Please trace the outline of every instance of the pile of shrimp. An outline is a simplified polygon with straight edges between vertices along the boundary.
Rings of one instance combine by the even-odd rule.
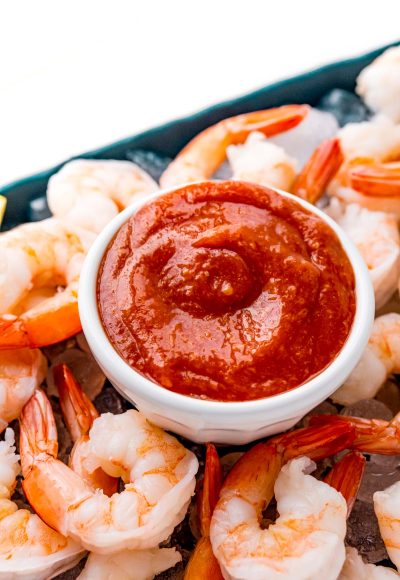
[[[211,443],[195,453],[133,409],[101,414],[92,401],[103,389],[105,378],[99,371],[82,335],[78,309],[78,282],[83,261],[96,236],[118,213],[132,203],[143,202],[157,190],[229,174],[233,178],[284,190],[317,205],[339,224],[357,246],[366,263],[374,288],[377,314],[367,348],[349,378],[330,398],[337,409],[379,396],[394,375],[400,373],[400,47],[387,50],[358,75],[356,91],[372,112],[369,120],[339,127],[332,116],[305,105],[288,105],[227,118],[198,134],[170,163],[157,182],[136,164],[128,161],[79,159],[68,163],[49,180],[46,195],[52,218],[19,226],[0,235],[0,489],[0,578],[50,579],[87,558],[77,573],[81,579],[148,579],[178,565],[182,571],[182,555],[174,546],[174,530],[189,518],[197,543],[185,570],[185,580],[208,579],[255,580],[269,578],[341,580],[398,577],[396,569],[366,563],[354,548],[345,545],[347,523],[361,483],[366,459],[374,455],[400,455],[400,403],[393,420],[310,413],[309,424],[252,446],[223,474],[218,450]],[[375,491],[373,501],[380,532],[392,565],[400,570],[400,481],[385,490]],[[263,512],[275,497],[279,516],[267,527],[263,525]],[[62,424],[74,446],[61,454],[58,430]],[[27,510],[12,500],[14,493],[25,495]],[[0,215],[4,209],[4,200],[0,198]]]

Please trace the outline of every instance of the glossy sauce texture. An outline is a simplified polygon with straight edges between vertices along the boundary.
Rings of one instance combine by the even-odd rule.
[[[351,265],[336,235],[320,218],[304,209],[297,203],[266,188],[252,184],[228,181],[192,184],[153,200],[123,225],[107,249],[98,277],[98,297],[100,314],[107,333],[116,350],[132,367],[166,388],[186,395],[223,401],[242,401],[266,397],[298,386],[320,371],[336,356],[348,336],[355,313],[354,277]]]

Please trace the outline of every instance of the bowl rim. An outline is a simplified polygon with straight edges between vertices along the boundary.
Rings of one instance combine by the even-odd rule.
[[[183,184],[176,187],[162,189],[134,202],[115,217],[100,233],[89,250],[83,265],[79,285],[79,310],[83,331],[94,355],[99,361],[107,376],[111,375],[129,391],[150,403],[154,403],[156,407],[171,408],[178,412],[214,417],[224,415],[228,412],[230,417],[257,412],[273,413],[283,407],[287,409],[287,415],[293,414],[301,409],[325,399],[338,388],[338,383],[343,382],[359,360],[367,344],[374,318],[375,306],[374,293],[370,276],[366,264],[355,245],[336,222],[318,208],[306,201],[291,194],[273,187],[268,188],[289,199],[321,218],[336,234],[352,266],[355,279],[356,308],[351,330],[342,348],[329,365],[308,381],[290,390],[268,397],[247,401],[217,401],[197,398],[174,392],[149,379],[133,368],[120,356],[111,343],[102,324],[97,304],[97,277],[102,258],[110,242],[122,225],[143,206],[165,194],[191,184]]]

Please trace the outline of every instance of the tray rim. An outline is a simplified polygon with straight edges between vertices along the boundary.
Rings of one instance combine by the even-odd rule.
[[[338,69],[345,65],[356,64],[365,59],[373,59],[386,50],[391,47],[400,46],[400,40],[396,40],[392,42],[356,56],[335,61],[322,65],[299,74],[293,75],[263,86],[256,89],[205,107],[193,113],[182,117],[178,117],[166,122],[115,141],[94,149],[74,155],[51,167],[17,179],[0,187],[0,195],[9,195],[13,190],[30,183],[49,178],[63,166],[70,161],[80,158],[89,158],[105,155],[110,148],[127,145],[135,138],[142,137],[150,137],[162,130],[170,129],[175,125],[181,122],[194,121],[206,114],[211,114],[219,110],[246,99],[251,96],[256,97],[267,90],[274,90],[285,86],[293,82],[301,82],[314,76]]]

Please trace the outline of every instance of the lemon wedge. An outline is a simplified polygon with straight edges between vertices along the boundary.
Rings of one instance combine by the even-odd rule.
[[[4,216],[4,215],[7,203],[7,199],[4,196],[0,195],[0,227]]]

